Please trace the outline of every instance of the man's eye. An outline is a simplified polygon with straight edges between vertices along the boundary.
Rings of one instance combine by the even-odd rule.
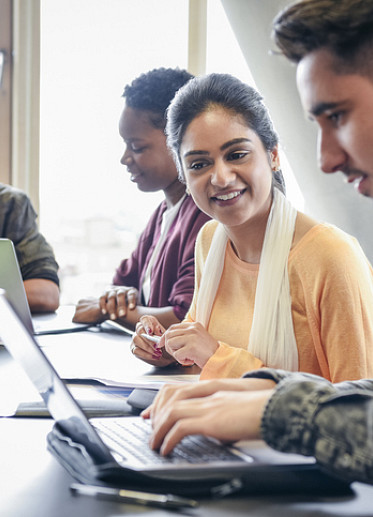
[[[146,148],[147,147],[131,147],[131,151],[135,153],[139,153],[143,152]]]
[[[335,112],[328,115],[328,119],[334,124],[336,125],[336,124],[340,123],[343,115],[343,112],[338,111],[340,112]]]

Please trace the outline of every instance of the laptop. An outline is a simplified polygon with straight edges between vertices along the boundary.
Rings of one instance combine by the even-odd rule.
[[[15,360],[23,367],[45,402],[55,423],[47,438],[49,449],[63,466],[78,480],[83,483],[111,485],[157,492],[164,491],[182,495],[225,495],[238,490],[248,492],[308,492],[312,491],[345,493],[349,484],[322,473],[312,458],[275,452],[260,441],[252,442],[239,442],[233,446],[224,445],[215,440],[200,436],[191,436],[183,440],[168,457],[163,458],[147,446],[151,424],[138,416],[109,417],[87,419],[83,412],[30,332],[21,321],[8,301],[3,290],[0,290],[0,335],[6,347]]]
[[[14,246],[12,241],[8,239],[0,239],[0,288],[4,289],[12,306],[16,309],[17,313],[28,330],[36,335],[69,332],[83,330],[91,326],[87,324],[81,324],[72,322],[71,311],[68,311],[66,307],[60,307],[55,313],[46,315],[41,315],[37,317],[38,322],[34,322],[31,315],[29,306]]]

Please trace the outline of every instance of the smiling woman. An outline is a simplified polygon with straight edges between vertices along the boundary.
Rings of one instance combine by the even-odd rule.
[[[238,377],[247,371],[265,366],[316,373],[334,381],[361,378],[373,374],[373,327],[362,322],[373,321],[373,271],[356,240],[333,226],[316,222],[294,208],[284,195],[278,152],[278,138],[260,94],[234,77],[224,74],[212,74],[190,80],[176,95],[169,108],[167,128],[168,144],[173,152],[179,171],[197,205],[214,220],[204,226],[197,239],[195,255],[196,269],[196,286],[191,307],[184,321],[168,328],[157,347],[164,348],[173,361],[186,365],[195,363],[202,369],[201,378]],[[134,339],[137,347],[147,350],[146,338],[140,335],[145,330],[159,335],[163,330],[154,317],[143,316]]]

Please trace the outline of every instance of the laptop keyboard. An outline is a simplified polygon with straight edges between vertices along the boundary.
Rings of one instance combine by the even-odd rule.
[[[134,419],[121,417],[123,418],[107,418],[94,421],[93,425],[98,430],[100,435],[110,448],[117,453],[127,461],[134,461],[142,465],[161,464],[176,464],[183,463],[196,464],[216,462],[241,462],[245,461],[239,454],[235,454],[227,447],[212,439],[206,438],[200,435],[194,435],[184,438],[180,444],[178,444],[169,456],[165,457],[156,452],[151,450],[148,444],[151,431],[151,426],[150,422],[139,418]],[[246,463],[250,458],[246,457]]]

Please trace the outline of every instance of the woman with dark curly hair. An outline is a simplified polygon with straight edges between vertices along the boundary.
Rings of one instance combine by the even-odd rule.
[[[191,303],[194,287],[194,249],[195,239],[200,228],[209,218],[196,207],[192,198],[186,194],[185,184],[179,181],[177,169],[166,145],[165,127],[166,123],[166,111],[177,90],[193,77],[186,70],[159,68],[141,75],[124,88],[125,106],[120,119],[119,132],[125,144],[125,151],[121,160],[131,175],[131,179],[142,192],[164,191],[165,199],[154,212],[141,236],[137,247],[129,258],[122,261],[115,274],[112,288],[107,290],[99,299],[84,299],[79,301],[74,318],[75,322],[101,322],[109,318],[133,329],[142,314],[153,314],[166,327],[183,319]],[[160,352],[155,350],[154,354],[157,359]]]

